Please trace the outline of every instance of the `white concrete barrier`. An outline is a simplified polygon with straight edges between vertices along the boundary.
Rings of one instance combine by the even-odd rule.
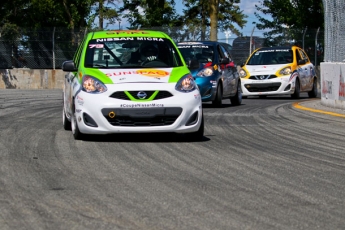
[[[341,109],[345,109],[345,63],[332,63],[327,62],[321,64],[321,104],[329,107]]]
[[[62,89],[64,81],[64,77],[66,73],[59,69],[55,70],[35,69],[18,68],[16,69],[0,69],[1,80],[0,83],[0,89]]]

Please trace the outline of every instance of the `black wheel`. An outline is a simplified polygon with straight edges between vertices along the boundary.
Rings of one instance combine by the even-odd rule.
[[[245,96],[242,96],[242,99],[247,99],[249,97]]]
[[[220,86],[222,85],[218,84],[216,93],[216,97],[215,98],[212,102],[213,106],[216,107],[220,107],[222,104],[222,90]]]
[[[241,85],[239,81],[238,83],[237,90],[235,96],[234,96],[230,98],[231,104],[235,106],[240,105],[241,105],[242,101],[242,94]]]
[[[188,141],[201,141],[203,139],[204,133],[204,117],[202,113],[201,123],[199,128],[196,132],[188,133],[186,135]]]
[[[71,127],[73,135],[75,140],[82,140],[84,138],[84,134],[80,132],[79,128],[78,127],[76,115],[75,110],[75,108],[73,108],[73,113],[71,117]]]
[[[267,98],[267,95],[260,95],[259,98],[262,99],[263,99]]]
[[[63,107],[63,115],[62,113],[63,119],[63,124],[64,130],[71,130],[71,123],[68,119],[65,112],[65,110]]]
[[[295,90],[293,94],[290,96],[295,99],[301,98],[300,97],[300,84],[298,79],[296,79],[295,86]]]
[[[315,77],[313,80],[313,86],[312,90],[308,92],[308,96],[311,98],[316,98],[318,93],[317,85],[317,81]]]

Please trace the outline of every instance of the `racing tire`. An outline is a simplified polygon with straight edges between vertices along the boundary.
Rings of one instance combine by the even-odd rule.
[[[221,107],[222,103],[222,91],[219,83],[217,87],[216,95],[215,99],[212,101],[212,105],[215,107]]]
[[[247,99],[249,97],[245,96],[242,96],[242,99]]]
[[[63,107],[63,112],[62,117],[63,115],[62,119],[63,117],[63,124],[64,130],[71,130],[71,123],[68,119],[65,112],[65,110]]]
[[[298,79],[296,79],[295,88],[295,90],[293,94],[291,94],[291,97],[295,99],[299,99],[300,97],[300,83]]]
[[[262,99],[266,99],[267,97],[267,95],[259,95],[259,98]]]
[[[186,137],[188,141],[202,141],[204,134],[204,117],[202,113],[201,123],[199,129],[195,132],[190,133],[186,133]]]
[[[312,90],[308,92],[309,99],[310,98],[316,98],[318,93],[317,84],[317,82],[315,78],[313,80],[313,86]]]
[[[84,134],[80,132],[79,128],[78,127],[77,121],[76,114],[73,108],[73,115],[71,117],[71,125],[72,133],[74,137],[75,140],[82,140],[84,138]]]
[[[242,94],[241,85],[239,81],[238,84],[238,85],[236,93],[233,97],[230,97],[231,104],[235,106],[241,105],[242,101]]]

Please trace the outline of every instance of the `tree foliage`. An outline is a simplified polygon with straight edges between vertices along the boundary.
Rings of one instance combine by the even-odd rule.
[[[175,0],[123,0],[123,7],[119,10],[122,14],[123,18],[126,18],[130,24],[130,28],[149,28],[167,27],[181,26],[181,17],[177,15],[175,8]]]
[[[263,14],[272,16],[272,20],[269,20],[263,17],[257,12],[255,14],[258,19],[258,23],[256,23],[256,27],[261,30],[268,29],[270,31],[263,34],[268,38],[268,45],[283,44],[289,41],[298,39],[306,29],[315,31],[319,28],[324,29],[324,23],[323,4],[321,0],[262,0],[260,5],[256,5],[256,9]]]
[[[191,36],[195,38],[196,36],[203,40],[204,40],[208,37],[212,40],[217,40],[217,34],[218,30],[224,30],[222,31],[231,30],[235,34],[239,35],[240,33],[235,25],[240,26],[238,27],[243,28],[247,21],[245,20],[247,16],[243,14],[238,5],[241,1],[239,0],[185,0],[184,4],[187,9],[183,10],[185,17],[185,24],[188,25],[188,31],[192,31]],[[201,33],[197,33],[198,30]]]

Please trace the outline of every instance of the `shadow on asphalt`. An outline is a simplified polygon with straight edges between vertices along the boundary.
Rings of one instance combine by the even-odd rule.
[[[210,141],[210,139],[205,136],[204,136],[202,140],[198,141],[192,141],[188,140],[184,134],[168,133],[133,133],[129,134],[125,133],[127,134],[119,134],[97,135],[87,135],[86,134],[82,141],[95,142],[134,142],[139,143],[137,142],[158,143],[168,143],[177,142],[190,143],[203,142]]]

